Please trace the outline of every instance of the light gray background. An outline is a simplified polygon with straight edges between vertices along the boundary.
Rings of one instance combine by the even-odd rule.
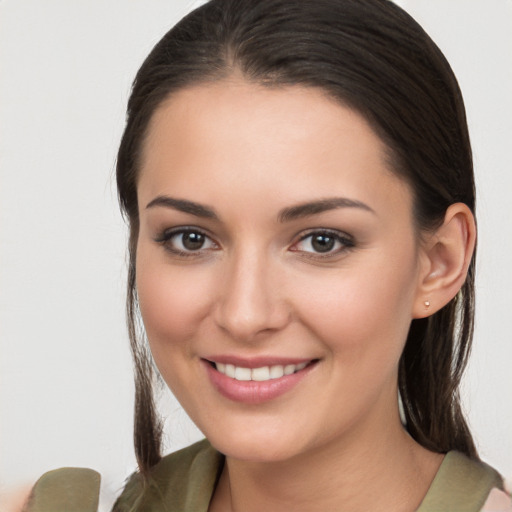
[[[131,445],[133,384],[127,338],[124,326],[125,227],[118,212],[113,175],[115,154],[123,126],[125,106],[132,78],[144,57],[163,34],[197,2],[182,0],[0,0],[0,331],[1,339],[0,370],[1,427],[0,436],[0,488],[31,480],[50,468],[68,465],[90,466],[104,474],[104,509],[135,466]],[[504,0],[405,0],[399,3],[419,20],[445,53],[459,79],[466,101],[475,156],[479,195],[478,312],[475,348],[464,389],[465,404],[482,457],[511,478],[512,474],[512,256],[511,197],[512,187],[512,1]],[[167,398],[163,407],[173,415],[168,425],[169,450],[188,444],[200,436],[176,403]]]

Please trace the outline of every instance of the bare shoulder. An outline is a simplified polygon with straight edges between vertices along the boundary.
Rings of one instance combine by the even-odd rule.
[[[27,509],[25,508],[31,493],[32,485],[27,484],[27,485],[20,486],[0,491],[0,510],[3,512],[22,512]]]
[[[496,488],[492,489],[483,507],[482,512],[512,512],[512,496],[510,483],[507,479],[505,482],[505,489],[501,490]]]

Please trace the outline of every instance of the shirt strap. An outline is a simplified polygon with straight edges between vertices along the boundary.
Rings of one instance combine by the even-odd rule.
[[[418,512],[480,512],[492,488],[502,488],[503,482],[499,473],[485,463],[473,460],[460,452],[450,451],[445,457],[436,475],[428,492],[417,511]]]
[[[32,490],[23,512],[97,512],[99,500],[100,482],[101,478],[98,472],[86,468],[60,468],[46,473],[37,481]]]

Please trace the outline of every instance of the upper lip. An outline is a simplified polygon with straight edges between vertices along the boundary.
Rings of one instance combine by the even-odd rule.
[[[246,358],[234,355],[213,355],[203,358],[206,360],[213,363],[231,364],[238,367],[248,368],[252,369],[261,367],[283,365],[307,363],[316,359],[316,358],[285,357],[277,356],[262,356]]]

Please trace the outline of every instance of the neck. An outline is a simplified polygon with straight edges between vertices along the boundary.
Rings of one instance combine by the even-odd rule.
[[[253,512],[264,510],[270,512],[286,510],[302,511],[346,509],[355,512],[377,509],[400,511],[411,511],[418,507],[426,493],[442,460],[442,456],[428,451],[419,445],[405,432],[398,419],[385,430],[381,424],[372,422],[362,428],[359,424],[356,432],[348,433],[343,440],[338,439],[310,452],[303,453],[285,461],[271,462],[255,462],[227,459],[210,511]]]

